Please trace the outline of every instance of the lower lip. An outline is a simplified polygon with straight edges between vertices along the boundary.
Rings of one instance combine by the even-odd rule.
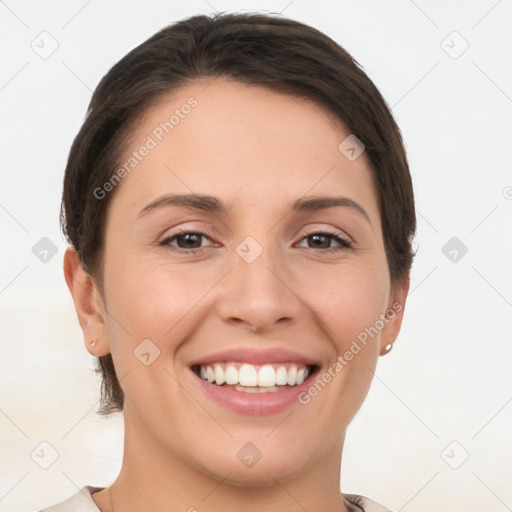
[[[301,384],[284,388],[279,391],[263,393],[254,393],[239,391],[230,387],[213,384],[208,381],[203,379],[191,370],[194,377],[206,394],[219,404],[237,413],[249,415],[262,415],[280,413],[298,402],[298,395],[309,387],[311,377],[317,372],[310,374],[306,380]]]

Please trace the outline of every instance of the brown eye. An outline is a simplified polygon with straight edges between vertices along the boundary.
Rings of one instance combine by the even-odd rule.
[[[200,247],[201,243],[201,239],[202,235],[198,233],[186,233],[188,234],[178,235],[176,238],[179,247],[187,249]]]
[[[319,250],[323,252],[329,252],[348,249],[352,247],[351,243],[347,240],[336,235],[332,233],[324,232],[319,232],[310,234],[303,238],[303,240],[308,240],[308,248]],[[339,244],[338,247],[331,247],[332,240]]]
[[[206,234],[199,232],[187,231],[183,231],[174,234],[166,238],[160,242],[160,246],[170,246],[174,248],[181,249],[185,251],[190,250],[192,253],[194,249],[199,249],[204,248],[201,246],[202,238],[209,238]],[[176,241],[176,245],[171,242]]]

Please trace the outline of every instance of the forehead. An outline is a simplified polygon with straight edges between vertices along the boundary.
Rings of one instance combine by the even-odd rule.
[[[339,150],[339,146],[350,133],[343,124],[322,105],[295,96],[279,93],[260,86],[243,84],[223,77],[212,80],[203,80],[177,89],[146,110],[139,120],[120,164],[127,169],[112,202],[129,200],[131,205],[137,207],[157,196],[167,192],[204,193],[224,198],[228,201],[247,206],[258,204],[270,207],[309,194],[336,193],[366,202],[371,215],[378,215],[370,169],[365,153],[352,162]]]

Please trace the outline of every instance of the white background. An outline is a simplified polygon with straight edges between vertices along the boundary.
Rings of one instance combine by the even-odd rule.
[[[76,316],[63,278],[62,257],[66,244],[57,226],[63,173],[70,145],[82,122],[94,87],[115,62],[165,25],[192,14],[244,10],[272,11],[311,24],[336,40],[360,62],[387,100],[404,135],[414,182],[418,221],[417,252],[402,331],[392,352],[380,361],[370,395],[350,427],[344,453],[341,487],[344,492],[364,494],[400,512],[447,510],[458,512],[504,511],[512,509],[512,344],[510,325],[512,310],[512,175],[510,162],[512,130],[512,1],[347,1],[307,0],[150,2],[82,0],[46,2],[5,0],[0,2],[1,63],[0,76],[1,140],[0,229],[1,442],[0,511],[34,511],[67,498],[83,485],[109,485],[120,470],[123,435],[121,415],[105,419],[95,414],[99,396],[99,379],[92,373],[93,359],[84,348]],[[30,456],[43,440],[51,444],[60,456],[48,469],[42,469]],[[30,46],[45,30],[58,42],[58,50],[44,60]],[[40,238],[47,237],[59,248],[57,254],[44,264],[31,251]],[[454,263],[441,250],[453,236],[467,245],[468,253]]]

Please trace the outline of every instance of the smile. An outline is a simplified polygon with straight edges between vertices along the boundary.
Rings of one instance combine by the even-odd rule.
[[[261,349],[239,346],[206,355],[189,362],[194,387],[206,398],[211,405],[217,404],[238,414],[249,415],[264,415],[282,412],[299,403],[298,395],[308,387],[313,376],[319,372],[323,364],[315,357],[281,347]]]
[[[248,363],[232,362],[220,362],[192,366],[192,371],[195,379],[203,393],[210,399],[222,406],[236,413],[246,415],[264,415],[278,413],[298,404],[298,395],[310,385],[309,381],[319,370],[319,366],[300,363],[267,363],[261,366]]]
[[[259,393],[274,392],[302,384],[314,370],[314,365],[306,365],[302,363],[280,363],[257,365],[239,362],[220,362],[204,365],[197,365],[193,367],[193,371],[204,380],[219,386],[230,387],[242,392]]]

